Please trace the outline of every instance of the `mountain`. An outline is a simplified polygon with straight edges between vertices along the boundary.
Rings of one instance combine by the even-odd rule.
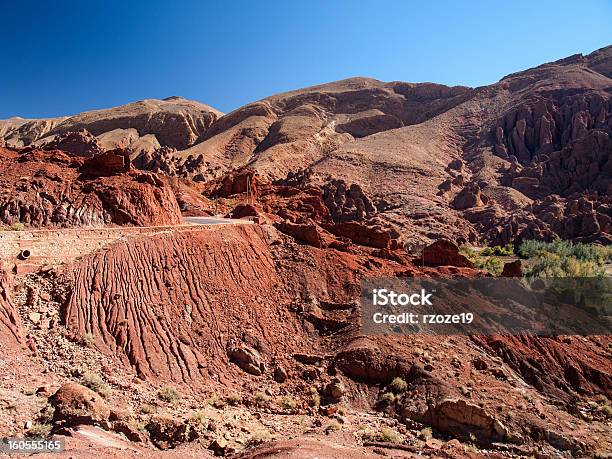
[[[494,334],[426,334],[418,323],[405,334],[374,334],[362,325],[369,314],[363,301],[364,279],[434,282],[438,278],[512,286],[490,293],[496,305],[460,286],[444,289],[454,304],[473,312],[479,323],[501,316],[509,325],[551,316],[529,291],[507,310],[497,308],[535,262],[508,255],[485,258],[504,265],[500,276],[476,267],[477,249],[465,256],[453,241],[493,244],[559,237],[581,241],[611,243],[612,47],[584,56],[578,55],[507,76],[497,83],[478,88],[392,82],[355,78],[275,95],[225,114],[183,98],[153,99],[67,117],[36,120],[12,119],[0,122],[0,363],[0,437],[56,435],[67,443],[63,457],[293,457],[368,458],[382,456],[468,458],[536,457],[603,457],[612,449],[611,420],[612,379],[611,334],[564,335]],[[584,296],[561,286],[544,291],[552,302],[578,298],[569,320],[552,310],[555,331],[585,325],[583,318],[599,311]],[[602,257],[607,248],[575,246],[591,258]],[[185,216],[226,215],[198,226]],[[566,257],[579,268],[597,264]],[[595,317],[599,326],[610,325],[603,313]],[[531,285],[536,292],[546,283],[540,278]],[[591,293],[605,300],[603,286]],[[436,319],[451,320],[445,309]]]
[[[254,170],[261,180],[282,181],[300,174],[303,182],[330,189],[333,181],[343,180],[346,189],[358,184],[376,208],[365,218],[399,232],[406,243],[434,240],[440,233],[453,240],[502,244],[527,238],[551,239],[557,236],[582,241],[611,241],[612,118],[611,114],[612,70],[612,46],[586,56],[577,55],[505,77],[497,83],[479,88],[451,87],[430,83],[386,83],[366,78],[354,78],[271,96],[224,115],[206,105],[174,97],[162,101],[151,99],[110,109],[88,112],[67,118],[0,121],[0,131],[7,145],[19,146],[51,144],[60,135],[84,129],[94,136],[101,149],[128,148],[135,166],[201,182],[221,178],[231,171],[247,167]]]
[[[111,149],[120,146],[139,148],[142,142],[153,143],[156,147],[165,146],[182,149],[194,144],[222,113],[204,104],[174,96],[162,100],[148,99],[113,108],[86,112],[69,117],[42,119],[28,119],[14,118],[0,121],[0,133],[7,146],[19,147],[43,143],[52,140],[55,136],[84,129],[96,136]]]

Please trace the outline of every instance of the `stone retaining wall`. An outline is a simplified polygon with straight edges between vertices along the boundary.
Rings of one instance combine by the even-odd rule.
[[[12,268],[15,273],[22,274],[44,266],[50,266],[73,261],[78,258],[101,249],[115,242],[131,237],[177,231],[199,231],[208,229],[210,225],[183,225],[170,227],[136,227],[61,229],[53,230],[21,231],[0,231],[0,258],[7,267]],[[24,250],[30,251],[30,257],[26,260],[20,259],[20,253]]]

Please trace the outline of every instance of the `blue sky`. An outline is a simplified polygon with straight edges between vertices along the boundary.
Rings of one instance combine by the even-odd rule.
[[[510,73],[576,53],[587,53],[612,43],[612,0],[562,1],[361,1],[323,0],[247,1],[139,1],[121,0],[49,1],[3,0],[1,5],[2,51],[0,70],[0,118],[58,116],[117,105],[140,99],[179,95],[204,102],[226,112],[257,99],[283,91],[354,76],[367,76],[387,81],[433,82],[477,86],[491,83]]]

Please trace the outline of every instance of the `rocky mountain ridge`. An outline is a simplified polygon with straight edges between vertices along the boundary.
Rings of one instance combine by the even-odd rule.
[[[283,181],[300,176],[305,184],[317,184],[323,192],[337,180],[359,187],[376,210],[362,217],[402,233],[403,243],[431,242],[439,233],[458,242],[467,241],[500,244],[527,238],[567,238],[583,241],[610,241],[612,211],[608,201],[612,172],[611,81],[612,47],[607,47],[585,56],[577,55],[508,76],[493,85],[476,88],[395,82],[387,83],[365,78],[355,78],[284,93],[258,101],[224,115],[208,106],[176,97],[138,102],[120,107],[52,120],[9,120],[0,122],[2,136],[6,145],[57,148],[81,154],[120,148],[128,150],[135,167],[199,182],[209,181],[246,167],[255,171],[261,181]]]

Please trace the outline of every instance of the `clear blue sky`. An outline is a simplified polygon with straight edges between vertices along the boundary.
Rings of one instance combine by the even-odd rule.
[[[274,93],[354,76],[368,76],[387,81],[434,82],[475,86],[490,84],[507,74],[576,53],[586,53],[612,43],[612,0],[502,1],[410,1],[358,0],[210,1],[104,0],[56,1],[1,0],[2,53],[0,71],[0,119],[12,116],[34,117],[68,115],[87,110],[114,106],[135,100],[179,95],[204,102],[226,112]]]

